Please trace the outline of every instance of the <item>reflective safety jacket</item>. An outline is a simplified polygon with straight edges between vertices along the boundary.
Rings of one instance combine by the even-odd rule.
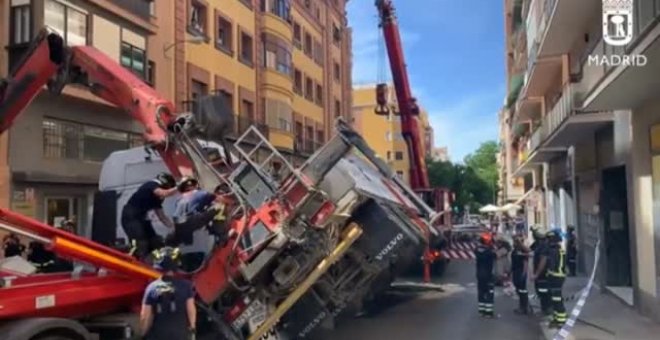
[[[565,277],[566,275],[565,265],[566,261],[565,259],[566,257],[565,251],[558,245],[553,245],[548,248],[547,271],[548,275],[555,277]]]

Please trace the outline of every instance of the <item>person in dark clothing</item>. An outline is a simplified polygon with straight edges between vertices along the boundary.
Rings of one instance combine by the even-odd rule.
[[[547,255],[547,273],[549,292],[552,300],[553,314],[552,320],[549,326],[553,328],[561,328],[567,319],[567,315],[563,300],[562,290],[566,275],[565,270],[565,253],[561,246],[562,236],[560,230],[555,229],[549,232],[546,236],[548,242]]]
[[[572,226],[568,226],[567,230],[568,234],[567,241],[567,249],[566,251],[567,255],[567,259],[568,273],[571,277],[577,275],[576,265],[577,257],[577,241],[575,233],[575,228]]]
[[[476,265],[476,269],[478,296],[479,310],[480,315],[486,317],[494,317],[494,284],[495,278],[493,273],[494,265],[497,256],[493,248],[493,243],[491,233],[483,233],[480,238],[480,245],[475,249]]]
[[[15,256],[22,256],[26,248],[20,241],[20,240],[16,234],[10,233],[3,238],[4,257],[7,258]]]
[[[155,268],[164,272],[163,276],[149,284],[145,291],[140,316],[140,325],[141,335],[147,340],[190,340],[195,339],[195,334],[197,313],[195,305],[195,294],[193,285],[190,281],[174,277],[180,265],[180,253],[178,248],[165,247],[154,252]]]
[[[544,315],[549,315],[551,312],[551,301],[548,288],[546,273],[547,249],[545,237],[545,234],[541,232],[538,228],[534,228],[533,231],[534,243],[530,246],[533,253],[533,272],[532,279],[535,285],[535,289],[541,305],[541,310]]]
[[[518,314],[528,314],[529,308],[527,285],[527,277],[528,259],[530,251],[525,244],[524,238],[520,235],[519,235],[514,238],[514,248],[511,257],[511,268],[513,279],[513,283],[519,298],[519,307],[514,312]]]
[[[38,273],[48,273],[57,272],[56,259],[55,254],[51,251],[47,250],[44,244],[40,242],[34,241],[29,243],[28,248],[28,253],[27,260],[33,264],[36,268]]]
[[[148,217],[149,211],[154,211],[163,224],[169,228],[174,230],[174,225],[170,219],[166,216],[162,208],[162,204],[165,198],[174,195],[177,191],[175,178],[168,173],[161,173],[153,180],[142,184],[137,190],[129,199],[122,211],[121,223],[124,231],[133,246],[133,254],[138,258],[143,259],[152,251],[161,247],[162,243],[160,238],[156,233]]]

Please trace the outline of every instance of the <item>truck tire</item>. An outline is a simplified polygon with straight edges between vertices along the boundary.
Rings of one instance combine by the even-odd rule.
[[[93,340],[92,336],[81,324],[74,320],[57,318],[30,318],[9,323],[0,328],[0,340]]]

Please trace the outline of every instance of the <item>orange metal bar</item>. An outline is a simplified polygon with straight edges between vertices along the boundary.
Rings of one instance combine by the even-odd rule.
[[[163,275],[161,273],[136,260],[132,261],[127,261],[99,251],[78,243],[73,242],[67,239],[56,236],[53,240],[52,248],[56,253],[86,262],[90,263],[135,277],[137,275],[146,280],[156,279]]]

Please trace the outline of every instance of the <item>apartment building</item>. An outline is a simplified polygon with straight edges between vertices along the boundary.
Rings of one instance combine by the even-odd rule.
[[[505,110],[511,132],[506,150],[513,154],[513,176],[524,179],[526,192],[522,199],[536,210],[535,222],[563,228],[568,225],[577,225],[579,251],[578,268],[585,273],[597,265],[597,284],[650,317],[660,320],[660,227],[658,210],[660,199],[660,162],[657,157],[660,144],[660,118],[657,114],[660,105],[655,74],[660,68],[660,4],[653,0],[623,1],[610,2],[623,8],[624,17],[611,18],[621,13],[611,13],[601,0],[540,0],[520,1],[506,0],[507,42],[512,45],[507,56],[510,79],[521,79],[519,87],[511,86]],[[631,37],[623,46],[617,45],[615,39],[624,40],[629,32]],[[617,63],[626,57],[630,60],[645,60],[641,63]],[[600,250],[601,260],[594,264],[595,249]],[[524,58],[510,51],[525,49]],[[617,28],[617,22],[627,24]]]
[[[410,166],[407,145],[402,137],[400,118],[396,115],[397,109],[396,98],[392,90],[388,91],[388,101],[391,105],[390,114],[385,116],[375,114],[376,102],[376,84],[368,84],[353,87],[353,101],[352,120],[354,128],[359,132],[378,156],[385,160],[396,173],[407,182],[409,178]],[[423,134],[422,152],[430,158],[433,148],[433,130],[429,122],[428,113],[421,108],[418,121],[420,130]],[[388,88],[393,89],[391,83]]]
[[[250,125],[255,125],[275,146],[295,163],[300,163],[326,141],[332,131],[335,118],[342,116],[347,119],[350,112],[351,93],[350,56],[351,32],[347,25],[345,0],[321,1],[299,0],[242,0],[220,1],[187,0],[173,2],[175,17],[175,40],[184,42],[173,47],[172,55],[175,59],[175,97],[182,110],[191,109],[184,103],[201,95],[213,92],[222,94],[231,105],[236,115],[235,135],[241,135]],[[198,37],[204,38],[200,44]]]
[[[11,130],[2,135],[0,146],[0,205],[51,224],[57,224],[63,219],[73,219],[79,226],[88,225],[91,215],[87,208],[92,202],[102,161],[113,151],[141,145],[141,127],[121,110],[89,94],[86,89],[76,86],[68,86],[60,96],[43,91],[17,120]],[[87,1],[69,0],[2,0],[0,4],[0,43],[3,47],[0,53],[0,77],[5,77],[27,49],[31,39],[45,24],[62,34],[67,45],[92,45],[158,88],[167,89],[169,85],[159,82],[167,79],[155,79],[156,65],[162,62],[162,48],[152,48],[148,40],[161,27],[172,24],[155,17],[157,13],[151,2],[144,0]],[[81,228],[80,233],[90,232]]]

